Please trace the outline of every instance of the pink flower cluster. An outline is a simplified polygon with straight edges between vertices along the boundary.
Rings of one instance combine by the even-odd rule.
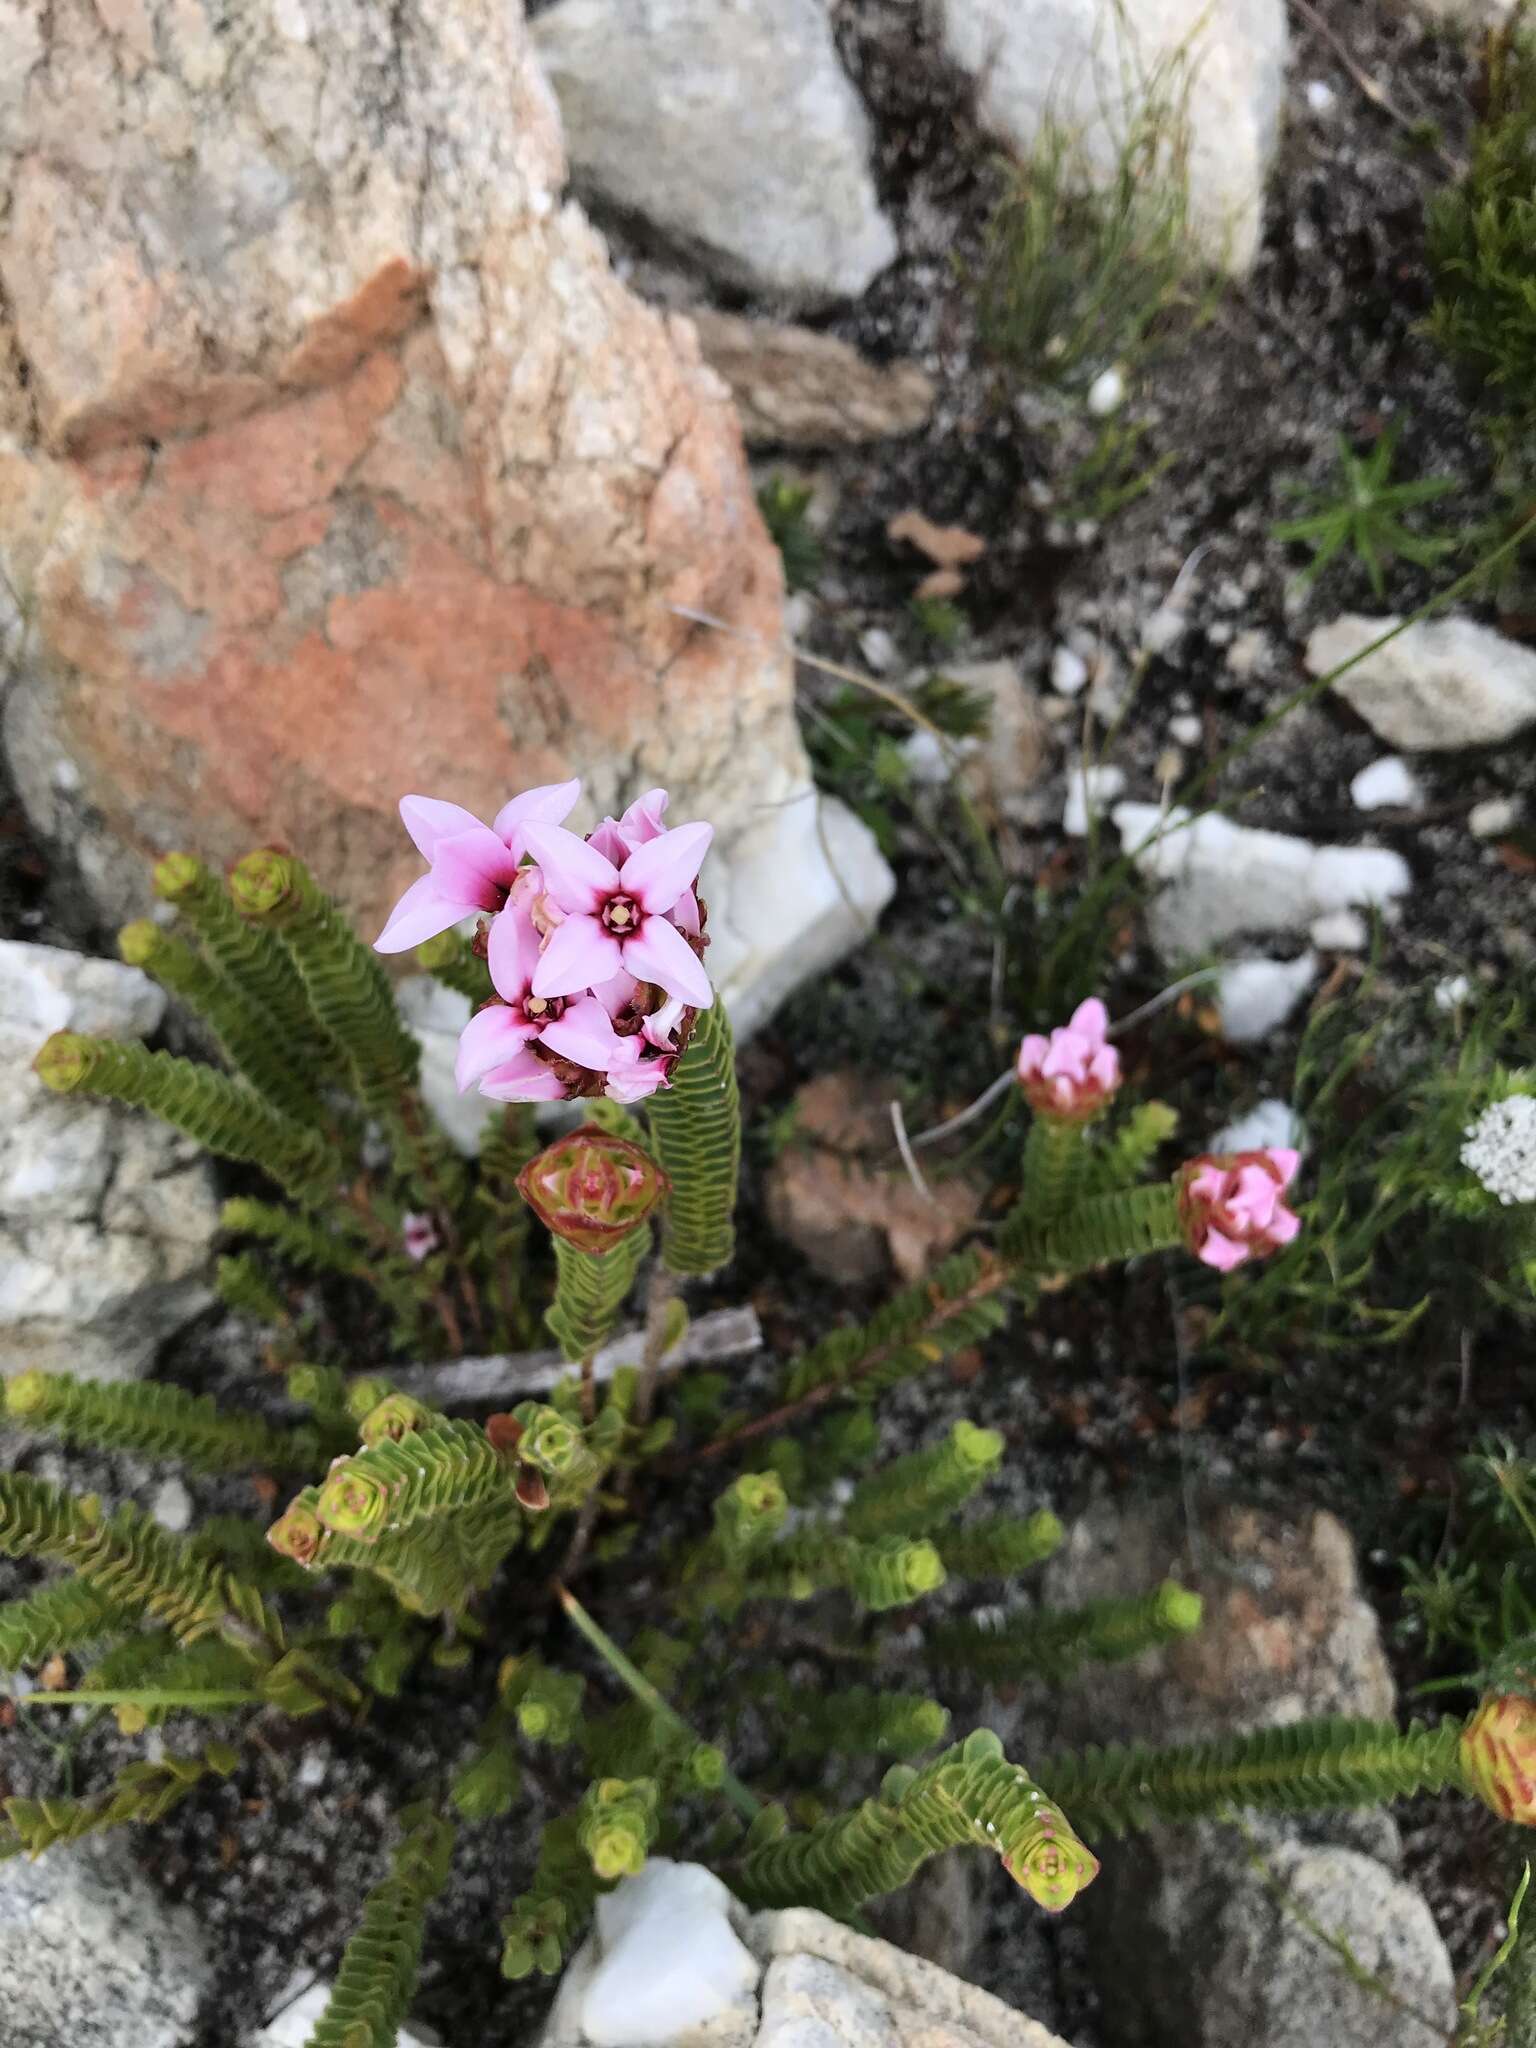
[[[663,825],[668,793],[655,788],[583,839],[562,827],[582,787],[574,781],[531,789],[506,804],[490,827],[456,804],[412,795],[401,800],[401,817],[430,870],[400,898],[375,946],[386,954],[412,948],[478,911],[490,915],[483,946],[496,996],[470,1019],[459,1042],[457,1085],[508,1102],[598,1095],[633,1103],[666,1085],[698,1010],[711,1006],[714,995],[702,964],[704,912],[693,885],[713,834],[709,824]]]
[[[1048,1037],[1034,1032],[1022,1038],[1016,1071],[1028,1102],[1037,1114],[1073,1121],[1086,1121],[1099,1114],[1121,1083],[1119,1054],[1107,1042],[1108,1014],[1102,1000],[1091,998],[1078,1005],[1067,1025],[1054,1029]]]
[[[1224,1273],[1292,1242],[1301,1228],[1300,1219],[1282,1200],[1298,1170],[1299,1154],[1291,1148],[1271,1147],[1217,1157],[1205,1155],[1186,1164],[1179,1179],[1179,1205],[1188,1243],[1199,1259]]]

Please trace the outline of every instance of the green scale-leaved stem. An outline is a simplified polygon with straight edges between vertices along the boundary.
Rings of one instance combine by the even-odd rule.
[[[671,1272],[686,1275],[705,1275],[728,1263],[734,1248],[734,1219],[741,1150],[741,1120],[732,1033],[719,996],[710,1008],[699,1012],[691,1041],[674,1068],[669,1088],[657,1091],[645,1104],[652,1152],[671,1183],[663,1229],[661,1260]]]
[[[651,1229],[643,1224],[603,1253],[590,1253],[555,1236],[556,1294],[544,1318],[568,1361],[578,1363],[590,1357],[610,1336],[632,1288],[636,1276],[651,1246]]]
[[[296,968],[280,942],[269,932],[255,928],[242,920],[224,887],[202,862],[191,854],[175,853],[163,858],[153,871],[156,894],[175,907],[197,935],[213,966],[233,985],[259,1015],[266,1018],[286,1057],[312,1078],[324,1073],[334,1055],[310,1006]]]
[[[1060,1683],[1084,1663],[1125,1661],[1145,1650],[1196,1631],[1201,1621],[1201,1602],[1198,1596],[1169,1580],[1149,1595],[1096,1601],[1076,1609],[1039,1611],[1012,1616],[996,1627],[962,1619],[932,1631],[929,1647],[938,1665],[963,1669],[977,1676],[1006,1684],[1033,1674]]]
[[[21,1427],[55,1436],[67,1443],[173,1459],[200,1472],[226,1472],[254,1468],[299,1469],[313,1461],[316,1445],[312,1433],[276,1430],[249,1413],[221,1413],[211,1398],[158,1382],[120,1383],[75,1380],[67,1376],[28,1371],[0,1384],[0,1404],[7,1418]]]
[[[454,1840],[453,1826],[422,1807],[401,1814],[407,1833],[395,1854],[389,1876],[370,1893],[358,1928],[346,1946],[329,2002],[309,2037],[307,2048],[392,2048],[415,1991],[421,1956],[426,1910],[446,1882]]]

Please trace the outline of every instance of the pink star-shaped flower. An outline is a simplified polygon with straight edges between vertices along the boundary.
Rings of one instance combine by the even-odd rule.
[[[429,873],[408,888],[393,909],[374,947],[382,953],[399,953],[420,944],[477,911],[498,912],[506,904],[527,846],[526,831],[535,822],[557,827],[573,808],[582,790],[579,780],[533,788],[508,801],[489,827],[460,805],[411,794],[400,800],[400,814],[415,845],[429,864]]]
[[[527,845],[543,874],[545,891],[565,916],[551,934],[533,975],[533,992],[540,997],[565,996],[609,981],[622,970],[697,1008],[710,1007],[714,995],[704,968],[676,923],[668,917],[689,894],[713,835],[713,827],[701,822],[663,831],[634,849],[619,866],[594,845],[557,826],[530,823],[526,829]]]

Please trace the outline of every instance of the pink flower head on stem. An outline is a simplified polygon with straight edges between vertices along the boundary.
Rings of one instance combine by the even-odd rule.
[[[508,801],[489,827],[461,805],[411,794],[401,799],[400,814],[410,836],[429,865],[429,873],[410,886],[394,908],[374,947],[385,954],[405,951],[442,932],[473,912],[498,912],[505,906],[527,847],[527,831],[532,825],[558,826],[573,808],[582,790],[579,780],[533,788]]]
[[[1298,1169],[1300,1155],[1291,1148],[1270,1147],[1218,1157],[1203,1156],[1188,1163],[1180,1174],[1179,1206],[1188,1244],[1199,1259],[1224,1273],[1254,1258],[1263,1258],[1294,1240],[1301,1228],[1300,1219],[1282,1200]]]
[[[545,891],[565,916],[550,934],[533,976],[533,992],[542,997],[566,997],[612,980],[621,970],[698,1009],[709,1007],[714,998],[707,974],[680,926],[669,917],[692,892],[692,886],[712,837],[712,826],[696,823],[658,832],[617,864],[596,846],[559,827],[533,823],[526,827],[527,844],[543,875]]]
[[[422,1212],[406,1212],[401,1219],[401,1242],[406,1253],[413,1261],[420,1262],[438,1248],[439,1242],[438,1232],[431,1218]]]
[[[1099,998],[1091,998],[1078,1005],[1067,1025],[1054,1029],[1048,1037],[1034,1032],[1022,1038],[1016,1070],[1027,1099],[1037,1114],[1072,1121],[1085,1121],[1099,1114],[1120,1085],[1119,1054],[1107,1043],[1108,1013]]]

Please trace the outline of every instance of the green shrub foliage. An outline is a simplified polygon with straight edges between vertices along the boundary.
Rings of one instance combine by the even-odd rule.
[[[512,1979],[559,1971],[600,1896],[657,1850],[703,1854],[751,1905],[808,1903],[848,1916],[957,1844],[993,1854],[1041,1907],[1065,1908],[1098,1868],[1084,1837],[1241,1806],[1334,1804],[1459,1783],[1458,1730],[1323,1723],[1165,1752],[1090,1752],[1029,1771],[984,1731],[965,1735],[910,1663],[919,1618],[929,1665],[976,1687],[1132,1654],[1199,1626],[1199,1599],[1179,1587],[1065,1614],[1018,1605],[1014,1583],[1053,1552],[1064,1532],[1049,1509],[1010,1513],[989,1497],[1006,1455],[1001,1434],[964,1421],[904,1456],[880,1459],[879,1397],[991,1337],[1043,1288],[1182,1241],[1177,1182],[1142,1179],[1173,1126],[1164,1106],[1097,1103],[1088,1121],[1033,1119],[1012,1197],[1001,1189],[971,1241],[861,1321],[830,1329],[755,1382],[753,1403],[732,1407],[728,1376],[666,1378],[660,1365],[688,1323],[679,1287],[730,1266],[742,1139],[734,1060],[723,1007],[702,1010],[667,1087],[631,1110],[588,1102],[587,1174],[556,1209],[530,1210],[540,1141],[527,1107],[498,1112],[472,1166],[450,1149],[417,1092],[418,1057],[379,965],[293,856],[266,850],[239,862],[227,887],[187,856],[162,861],[155,882],[178,927],[131,927],[123,947],[195,1011],[233,1070],[74,1033],[55,1036],[37,1058],[49,1087],[140,1106],[267,1179],[226,1204],[225,1298],[272,1325],[274,1375],[262,1397],[226,1408],[177,1387],[25,1372],[5,1386],[0,1417],[20,1441],[24,1468],[0,1472],[0,1553],[28,1561],[19,1596],[0,1606],[0,1669],[66,1659],[72,1690],[28,1693],[18,1712],[88,1701],[165,1746],[105,1784],[5,1800],[0,1853],[32,1853],[205,1796],[206,1780],[239,1771],[258,1716],[364,1715],[375,1697],[408,1702],[420,1674],[482,1693],[476,1737],[423,1803],[401,1814],[399,1846],[346,1951],[311,2048],[388,2048],[413,1996],[427,1910],[445,1881],[456,1828],[504,1828],[521,1844],[526,1781],[555,1812],[523,1856],[524,1888],[502,1900],[502,1969]],[[175,1536],[130,1503],[113,1511],[24,1470],[35,1437],[228,1475],[299,1482],[264,1530],[225,1515]],[[470,1416],[432,1402],[433,1361],[533,1342],[545,1320],[574,1367],[545,1397]],[[655,1214],[589,1213],[615,1140],[635,1182],[654,1168]],[[449,934],[423,963],[472,1001],[485,995],[481,951]],[[988,1581],[1007,1618],[988,1628],[957,1616],[954,1586]],[[838,1671],[838,1684],[801,1682],[796,1639]],[[656,1237],[643,1329],[621,1335]],[[187,1719],[218,1722],[219,1740],[189,1749]],[[619,1368],[600,1383],[592,1354],[616,1337]],[[903,1688],[880,1683],[892,1643],[901,1646]]]

